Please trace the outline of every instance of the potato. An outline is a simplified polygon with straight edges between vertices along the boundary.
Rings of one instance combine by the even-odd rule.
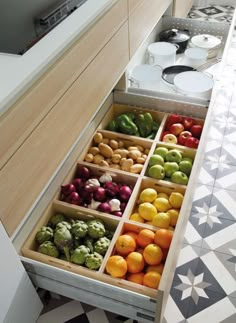
[[[90,147],[88,153],[92,154],[94,156],[99,153],[99,148],[94,146],[92,147]]]
[[[118,142],[118,148],[123,148],[125,145],[124,141],[120,140]]]
[[[103,157],[111,158],[113,154],[113,151],[111,147],[106,144],[102,143],[100,143],[98,147],[101,155],[105,156]]]
[[[97,144],[101,143],[103,139],[103,135],[100,133],[96,133],[93,138],[93,141]]]
[[[121,169],[120,165],[116,164],[111,164],[108,166],[115,169],[119,169],[120,170]]]
[[[109,141],[109,146],[113,149],[118,149],[118,142],[116,140],[112,139]]]
[[[121,160],[121,155],[117,154],[113,154],[111,159],[112,161],[112,163],[117,164],[119,164]]]
[[[121,163],[121,169],[124,171],[130,171],[130,169],[133,164],[133,159],[130,158],[125,160]]]
[[[130,167],[130,172],[133,173],[138,174],[142,171],[143,167],[143,165],[141,164],[135,164]]]
[[[103,167],[109,167],[109,165],[107,161],[106,160],[102,160],[99,165]]]
[[[93,162],[94,158],[93,154],[89,153],[87,154],[86,155],[84,159],[85,161],[91,163],[89,162]]]
[[[142,153],[138,150],[136,149],[137,150],[133,150],[129,151],[128,155],[126,156],[129,158],[133,158],[131,159],[136,160],[139,156],[140,158]]]
[[[109,142],[109,138],[103,138],[102,141],[102,143],[107,144],[108,146]]]
[[[137,163],[140,164],[144,164],[146,160],[146,158],[142,157],[138,157],[136,160]]]
[[[104,159],[104,156],[100,155],[102,154],[98,154],[94,156],[93,161],[94,163],[100,165],[101,161],[105,160]]]
[[[122,148],[114,150],[114,154],[119,154],[122,158],[125,157],[125,159],[128,153],[129,153],[128,150]]]

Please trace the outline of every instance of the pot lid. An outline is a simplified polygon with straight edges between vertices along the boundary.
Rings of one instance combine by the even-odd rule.
[[[218,37],[212,35],[206,34],[200,34],[202,35],[197,35],[192,37],[191,41],[195,46],[208,49],[211,49],[219,45],[220,45],[221,41]]]
[[[190,37],[188,31],[186,30],[179,30],[174,28],[172,29],[162,31],[159,35],[160,39],[160,40],[164,40],[177,43],[182,42],[189,40]]]
[[[174,80],[174,84],[178,90],[183,91],[186,93],[203,93],[212,89],[214,82],[213,78],[207,74],[203,73],[204,72],[192,71],[188,71],[179,74],[175,76]]]

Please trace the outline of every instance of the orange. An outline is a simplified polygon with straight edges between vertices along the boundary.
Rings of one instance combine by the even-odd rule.
[[[144,262],[143,255],[141,253],[137,252],[131,252],[126,258],[127,266],[129,274],[130,273],[138,273],[142,271],[144,267]]]
[[[140,272],[139,273],[129,274],[127,276],[127,280],[141,285],[143,284],[143,281],[144,273]]]
[[[143,285],[147,286],[148,287],[156,289],[158,288],[161,277],[162,276],[158,273],[153,271],[146,273],[143,278]]]
[[[136,242],[138,234],[134,232],[130,231],[129,231],[124,234],[127,235],[128,235],[132,237],[132,239],[133,237]]]
[[[120,236],[119,236],[117,240],[115,245],[116,247],[117,252],[121,255],[125,256],[136,249],[136,243],[134,238],[129,235],[125,234]]]
[[[138,245],[144,248],[145,247],[149,244],[154,242],[154,238],[155,234],[152,230],[148,229],[145,229],[141,230],[138,234],[137,241]]]
[[[165,266],[161,263],[158,265],[150,265],[146,268],[146,272],[149,272],[154,271],[160,274],[162,274],[164,267]]]
[[[172,231],[165,229],[161,229],[157,231],[156,231],[154,240],[155,244],[161,247],[162,248],[169,248],[173,237],[173,231]]]
[[[169,248],[162,248],[163,256],[162,261],[165,262],[168,255]]]
[[[158,265],[161,263],[163,255],[161,248],[155,244],[150,244],[146,246],[144,250],[143,255],[145,262],[149,265]]]
[[[127,264],[125,260],[122,256],[116,255],[109,257],[106,264],[106,269],[107,273],[111,275],[112,277],[116,277],[121,278],[125,276],[127,272]]]

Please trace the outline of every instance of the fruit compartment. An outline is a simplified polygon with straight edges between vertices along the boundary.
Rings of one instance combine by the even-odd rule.
[[[129,174],[111,169],[107,169],[86,163],[79,162],[63,183],[60,190],[57,195],[56,200],[61,201],[61,204],[66,204],[73,205],[73,208],[82,211],[88,209],[93,215],[100,214],[112,217],[122,217],[128,210],[130,203],[129,201],[136,184],[138,178],[137,175]]]
[[[160,282],[162,273],[165,269],[165,264],[172,239],[174,234],[172,230],[167,230],[154,228],[150,228],[144,224],[136,224],[130,221],[124,221],[116,232],[112,244],[110,251],[105,258],[101,269],[106,277],[108,283],[117,286],[143,294],[153,298],[157,298],[157,292]],[[145,275],[150,271],[159,273],[157,274],[148,274],[145,278]],[[159,236],[155,235],[159,230]]]
[[[107,113],[104,117],[98,128],[115,132],[124,133],[130,136],[140,137],[153,140],[158,137],[159,139],[162,125],[165,121],[166,113],[161,112],[136,106],[125,105],[117,104],[113,104]],[[133,115],[135,119],[130,122],[130,118],[127,119],[126,117],[120,119],[117,125],[117,117],[124,114]],[[155,122],[152,124],[148,117],[143,119],[144,118],[137,115],[150,113],[152,120]],[[136,133],[138,128],[139,134]],[[136,126],[133,125],[134,122]]]
[[[184,199],[186,188],[181,185],[176,184],[168,182],[162,183],[157,182],[156,180],[144,177],[139,181],[138,188],[132,196],[132,203],[133,207],[127,215],[128,219],[133,222],[144,223],[151,226],[172,230],[174,230],[178,220],[181,211],[181,207]]]
[[[184,146],[190,148],[197,149],[201,138],[201,134],[204,126],[204,120],[195,118],[189,116],[185,116],[177,114],[169,114],[167,117],[162,130],[159,140],[167,143],[174,144],[178,146]]]
[[[144,166],[151,148],[153,141],[148,140],[141,138],[136,138],[125,135],[103,130],[95,132],[90,142],[85,148],[80,156],[79,160],[93,164],[96,164],[97,166],[106,167],[114,169],[123,171],[134,174],[140,174],[144,171]]]
[[[196,153],[196,149],[192,149],[187,147],[179,146],[174,145],[161,142],[157,142],[156,146],[152,148],[152,154],[149,158],[147,163],[147,167],[145,171],[145,175],[160,181],[160,183],[165,182],[171,182],[177,184],[186,186],[188,183],[195,157]]]
[[[22,247],[21,252],[24,256],[59,268],[90,277],[97,277],[97,275],[105,258],[105,254],[109,252],[113,236],[120,223],[118,219],[110,218],[106,217],[101,214],[96,216],[91,215],[89,212],[81,212],[69,206],[61,205],[60,203],[54,202],[49,206],[36,225],[26,240]],[[95,249],[95,242],[96,244],[96,250],[103,254],[100,256],[95,255],[96,259],[89,259],[86,264],[89,268],[85,266],[84,259],[80,257],[83,256],[85,252],[91,254],[95,251],[91,249],[87,249],[87,246],[91,246],[92,242]],[[87,233],[83,223],[77,220],[83,221],[88,224],[88,221],[95,220],[100,223],[98,228],[94,230],[95,222],[91,227],[91,222],[90,223],[90,229]],[[43,233],[36,235],[43,226],[46,226],[50,234],[45,235],[45,230]],[[52,242],[46,242],[47,246],[41,247],[41,250],[39,251],[40,244],[44,239]],[[82,247],[82,250],[73,253],[73,250],[86,244],[86,248]],[[70,250],[68,255],[68,250],[62,249],[67,246]],[[107,239],[103,239],[99,241],[99,237],[107,237]],[[60,221],[61,223],[56,228],[56,223]],[[48,254],[49,250],[54,254]],[[71,258],[67,259],[66,260],[66,255]],[[94,266],[100,264],[99,268]],[[57,230],[61,230],[59,234]],[[53,237],[51,237],[52,231],[53,233]],[[92,263],[94,267],[90,267]],[[85,233],[87,234],[83,237],[82,237]],[[36,236],[38,237],[36,241]],[[44,253],[46,249],[46,254]]]

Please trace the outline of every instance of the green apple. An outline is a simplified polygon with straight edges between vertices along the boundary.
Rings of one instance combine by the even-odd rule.
[[[171,176],[174,172],[179,170],[179,167],[178,163],[174,162],[165,162],[164,166],[165,174],[167,177],[171,177]]]
[[[189,157],[184,157],[183,156],[182,161],[188,161],[193,164],[193,159]]]
[[[159,147],[155,149],[154,154],[156,154],[162,156],[164,159],[165,157],[165,156],[168,151],[169,150],[165,147]]]
[[[164,160],[162,156],[155,154],[151,156],[149,160],[148,166],[159,165],[164,166]]]
[[[165,176],[165,171],[163,166],[159,165],[154,165],[150,167],[148,171],[148,175],[153,178],[158,179],[163,179]]]
[[[192,168],[192,163],[188,160],[182,160],[179,164],[179,170],[187,175],[190,175]]]
[[[188,176],[184,173],[180,171],[178,171],[174,172],[171,176],[171,181],[174,183],[183,185],[187,185],[188,181]]]
[[[181,152],[176,149],[173,149],[169,150],[165,157],[165,160],[168,162],[175,162],[180,163],[181,159],[182,161],[182,156]]]

